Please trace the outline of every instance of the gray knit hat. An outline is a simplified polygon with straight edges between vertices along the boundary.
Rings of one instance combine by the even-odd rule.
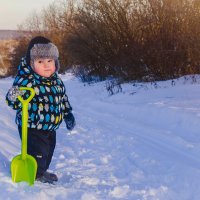
[[[49,39],[39,36],[37,36],[30,41],[26,56],[26,58],[27,64],[33,66],[33,63],[35,59],[42,58],[51,58],[55,60],[56,71],[58,71],[60,67],[59,60],[59,52],[57,48]]]

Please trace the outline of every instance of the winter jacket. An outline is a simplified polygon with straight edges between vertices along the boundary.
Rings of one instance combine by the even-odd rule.
[[[32,87],[35,91],[35,95],[29,104],[28,113],[29,111],[28,128],[34,128],[40,130],[48,130],[52,131],[58,129],[63,119],[72,109],[67,97],[64,85],[62,81],[55,72],[51,77],[47,78],[41,76],[35,73],[31,67],[26,65],[25,59],[22,59],[20,64],[18,68],[18,73],[14,81],[13,86],[26,87]],[[16,121],[15,119],[17,125],[22,126],[22,106],[20,101],[17,98],[15,102],[8,99],[8,93],[6,97],[7,104],[15,110],[17,110],[16,117]],[[31,92],[26,91],[23,96],[24,99],[27,99]]]

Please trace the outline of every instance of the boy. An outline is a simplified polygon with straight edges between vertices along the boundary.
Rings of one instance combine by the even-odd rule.
[[[56,143],[56,131],[64,118],[68,130],[72,130],[75,125],[75,120],[72,112],[72,108],[65,93],[65,88],[63,82],[56,73],[59,69],[59,53],[57,48],[48,38],[37,36],[30,41],[25,58],[22,58],[21,63],[18,68],[18,72],[12,87],[8,92],[6,96],[7,104],[15,110],[17,111],[16,116],[16,123],[18,126],[19,133],[21,139],[22,121],[22,106],[20,102],[17,98],[20,94],[25,100],[29,96],[30,92],[19,90],[19,87],[32,87],[35,91],[35,96],[29,104],[28,135],[27,153],[34,157],[38,164],[38,169],[37,171],[36,180],[43,182],[52,183],[59,180],[55,174],[47,172],[52,158]]]

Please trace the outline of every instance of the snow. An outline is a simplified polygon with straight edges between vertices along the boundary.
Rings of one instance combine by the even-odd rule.
[[[66,86],[68,96],[73,107],[77,125],[73,131],[68,131],[63,122],[57,133],[57,144],[52,162],[49,170],[56,173],[59,179],[57,185],[44,184],[36,181],[34,186],[29,186],[25,183],[13,183],[10,174],[10,162],[14,156],[20,154],[20,141],[14,120],[15,112],[5,104],[5,96],[13,81],[13,78],[0,79],[0,127],[1,131],[0,138],[0,199],[22,199],[30,200],[34,199],[51,200],[121,200],[199,200],[200,194],[200,99],[200,77],[196,76],[195,84],[190,77],[185,77],[175,80],[175,85],[171,86],[171,81],[158,82],[156,87],[150,83],[122,84],[122,92],[112,96],[108,95],[103,82],[87,86],[80,82],[70,74],[65,74],[62,78]]]

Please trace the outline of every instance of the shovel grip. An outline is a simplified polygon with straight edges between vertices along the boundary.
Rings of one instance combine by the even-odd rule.
[[[20,87],[20,90],[26,90],[30,91],[30,95],[27,99],[23,99],[22,96],[18,96],[18,98],[22,104],[26,102],[27,103],[29,103],[31,101],[35,94],[35,92],[33,88],[24,87]]]

